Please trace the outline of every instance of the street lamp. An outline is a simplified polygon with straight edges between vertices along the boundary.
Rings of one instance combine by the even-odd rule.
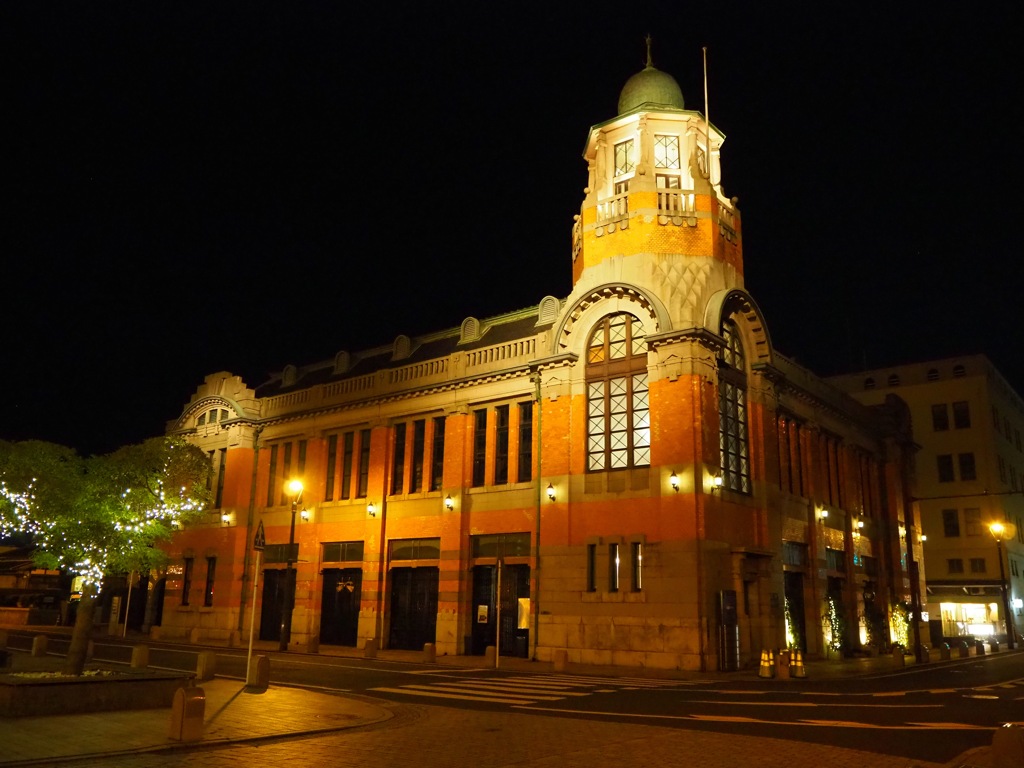
[[[1011,650],[1015,650],[1015,632],[1010,611],[1008,592],[1003,562],[1002,539],[1005,532],[1005,526],[999,522],[994,522],[989,525],[989,529],[997,543],[997,553],[999,564],[1000,586],[1007,639],[1007,647]]]
[[[282,596],[282,604],[279,651],[287,651],[289,645],[293,610],[294,606],[295,576],[293,553],[295,534],[295,526],[298,503],[301,497],[303,485],[299,479],[293,479],[287,485],[287,493],[291,498],[291,518],[286,565],[286,578]]]

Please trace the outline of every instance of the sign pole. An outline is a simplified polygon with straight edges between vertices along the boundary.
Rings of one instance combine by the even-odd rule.
[[[246,681],[248,685],[256,682],[249,680],[253,644],[255,621],[255,614],[258,580],[261,555],[265,545],[265,537],[262,520],[261,520],[254,538],[253,548],[256,552],[256,558],[254,564],[253,587],[253,591],[248,649],[246,671]]]

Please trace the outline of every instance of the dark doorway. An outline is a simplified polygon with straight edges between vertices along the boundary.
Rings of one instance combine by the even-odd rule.
[[[362,571],[358,567],[348,569],[323,569],[323,582],[320,633],[320,643],[356,647],[361,593],[361,583]]]
[[[425,644],[435,642],[438,596],[439,569],[435,566],[414,568],[394,568],[390,571],[391,587],[389,649],[421,650]]]
[[[789,631],[793,638],[793,642],[796,648],[802,651],[807,652],[805,629],[804,584],[804,577],[802,573],[787,571],[784,575],[784,590],[786,617],[789,624]]]
[[[529,651],[529,628],[520,628],[520,598],[528,600],[530,595],[529,589],[530,569],[528,565],[505,565],[501,575],[501,631],[499,648],[501,655],[527,658]],[[495,599],[498,586],[497,565],[473,567],[473,592],[471,648],[469,653],[482,656],[488,646],[495,645],[498,619]],[[528,618],[528,604],[524,608]]]
[[[161,626],[162,622],[162,617],[166,587],[166,577],[162,576],[156,581],[151,598],[155,603],[152,615],[152,626]]]
[[[287,571],[283,569],[268,569],[263,572],[263,580],[262,601],[259,636],[259,640],[281,640],[282,601],[287,581]]]
[[[130,589],[126,594],[126,608],[127,614],[126,619],[127,629],[141,631],[146,615],[146,606],[149,595],[149,589],[150,579],[148,575],[138,574],[137,581],[131,584]]]

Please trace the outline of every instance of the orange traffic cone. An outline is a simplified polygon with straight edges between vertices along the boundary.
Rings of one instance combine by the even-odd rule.
[[[763,650],[762,653],[759,673],[759,677],[764,678],[775,678],[775,673],[774,652],[767,650]]]
[[[802,651],[798,650],[794,650],[792,653],[792,661],[789,670],[791,678],[807,678],[807,671],[803,661]]]

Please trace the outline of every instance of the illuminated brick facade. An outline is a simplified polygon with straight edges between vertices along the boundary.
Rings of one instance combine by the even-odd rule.
[[[913,598],[909,575],[915,569],[897,530],[907,526],[908,424],[900,401],[865,408],[774,351],[760,309],[744,289],[741,214],[720,188],[722,134],[684,105],[675,80],[649,66],[624,87],[618,116],[591,129],[585,152],[589,184],[572,232],[573,291],[566,298],[544,297],[534,309],[463,322],[463,326],[284,370],[256,389],[227,372],[209,376],[167,431],[188,436],[212,454],[220,501],[205,523],[180,532],[172,543],[159,631],[165,635],[237,641],[247,636],[253,603],[254,536],[261,525],[266,537],[256,592],[255,629],[263,639],[279,638],[292,507],[284,483],[298,476],[306,486],[296,508],[297,572],[290,647],[314,650],[322,643],[411,648],[434,642],[438,654],[477,654],[497,643],[502,653],[639,667],[726,670],[758,664],[761,650],[796,643],[810,655],[826,654],[829,602],[845,650],[890,641],[889,609]],[[216,558],[212,592],[202,587],[209,558]]]

